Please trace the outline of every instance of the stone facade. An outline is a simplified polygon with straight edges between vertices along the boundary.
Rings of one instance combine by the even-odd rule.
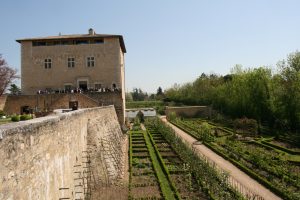
[[[125,67],[124,56],[126,49],[122,35],[110,35],[96,34],[91,28],[88,34],[74,35],[65,35],[37,38],[30,38],[17,40],[21,45],[21,90],[23,95],[33,95],[40,91],[48,93],[69,93],[73,90],[77,89],[86,90],[117,90],[122,100],[121,104],[114,104],[116,108],[121,106],[124,117],[125,107]]]
[[[127,152],[122,152],[121,147],[126,137],[122,134],[113,105],[107,107],[93,108],[80,110],[11,124],[2,125],[0,132],[0,155],[1,159],[0,168],[0,199],[82,199],[86,198],[91,199],[98,199],[93,195],[98,188],[114,184],[121,178],[124,172],[123,159]]]

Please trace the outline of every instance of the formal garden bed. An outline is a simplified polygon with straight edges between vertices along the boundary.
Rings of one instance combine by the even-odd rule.
[[[217,153],[230,161],[234,164],[277,194],[285,199],[300,199],[300,167],[298,163],[299,158],[297,154],[297,148],[293,148],[285,143],[278,141],[273,138],[266,139],[260,136],[252,137],[238,137],[232,129],[220,126],[206,120],[200,119],[179,119],[177,118],[170,121],[175,125],[199,140],[203,141],[203,143]],[[224,132],[224,134],[216,134],[216,130],[220,130]],[[203,128],[208,127],[210,128],[204,134]],[[205,122],[206,126],[202,126]]]
[[[130,174],[129,195],[129,199],[164,199],[160,188],[158,179],[155,172],[146,143],[143,131],[131,131],[130,134],[130,147],[129,154],[130,164],[129,168]]]
[[[227,174],[218,170],[203,158],[203,160],[197,155],[177,137],[171,129],[165,126],[157,119],[150,119],[145,122],[151,140],[165,172],[178,193],[179,197],[182,199],[243,199],[240,193],[231,187],[228,183],[228,178]]]

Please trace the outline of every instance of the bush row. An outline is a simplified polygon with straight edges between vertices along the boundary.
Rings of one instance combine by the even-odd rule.
[[[204,158],[200,158],[198,154],[195,152],[180,139],[182,138],[178,138],[172,129],[164,124],[158,119],[156,119],[155,122],[151,122],[156,125],[158,129],[173,148],[180,156],[190,167],[191,171],[194,173],[198,183],[204,192],[209,195],[210,199],[244,199],[242,195],[228,184],[228,174],[218,171],[215,167],[210,165]]]
[[[24,114],[25,115],[16,115],[11,117],[11,121],[16,122],[28,120],[32,119],[32,115],[28,115]]]
[[[259,175],[252,170],[244,166],[244,165],[237,161],[231,158],[227,155],[217,149],[209,143],[205,142],[203,142],[204,144],[212,150],[219,155],[232,163],[247,174],[251,177],[253,178],[269,189],[276,194],[284,198],[285,199],[294,199],[288,194],[283,192],[276,187],[272,185],[269,181]]]
[[[295,151],[281,146],[273,144],[269,142],[265,141],[262,141],[260,142],[266,145],[270,146],[276,149],[278,149],[287,153],[294,155],[300,155],[300,152],[299,151]]]
[[[204,144],[216,153],[227,160],[228,160],[231,162],[240,169],[246,173],[251,177],[255,179],[273,192],[278,195],[286,198],[287,199],[292,199],[289,195],[277,189],[277,187],[273,186],[269,181],[263,178],[256,173],[250,169],[246,167],[239,162],[231,158],[227,155],[220,151],[212,145],[210,143],[203,141],[203,145]],[[184,129],[176,124],[177,123],[172,123],[176,126],[192,136],[195,137],[188,130]],[[195,138],[198,139],[200,138]]]

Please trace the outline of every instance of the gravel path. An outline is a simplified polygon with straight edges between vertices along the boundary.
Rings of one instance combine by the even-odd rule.
[[[194,138],[175,126],[167,121],[165,116],[162,116],[160,119],[172,128],[178,136],[182,138],[184,142],[196,149],[197,152],[216,164],[218,168],[230,173],[229,174],[230,178],[230,182],[234,187],[238,187],[244,194],[254,193],[267,200],[277,200],[282,199],[277,196],[269,190],[243,172],[231,163],[215,153],[207,147],[205,145],[201,144]]]

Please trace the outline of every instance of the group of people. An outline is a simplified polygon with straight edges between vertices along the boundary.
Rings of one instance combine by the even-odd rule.
[[[80,88],[70,89],[65,89],[61,90],[61,89],[57,90],[47,89],[43,90],[39,90],[38,89],[37,94],[46,94],[63,93],[81,93],[90,92],[90,93],[97,92],[117,92],[121,91],[121,89],[116,87],[111,88],[105,87],[107,88],[98,88],[100,89],[94,88],[89,88],[85,90]]]

